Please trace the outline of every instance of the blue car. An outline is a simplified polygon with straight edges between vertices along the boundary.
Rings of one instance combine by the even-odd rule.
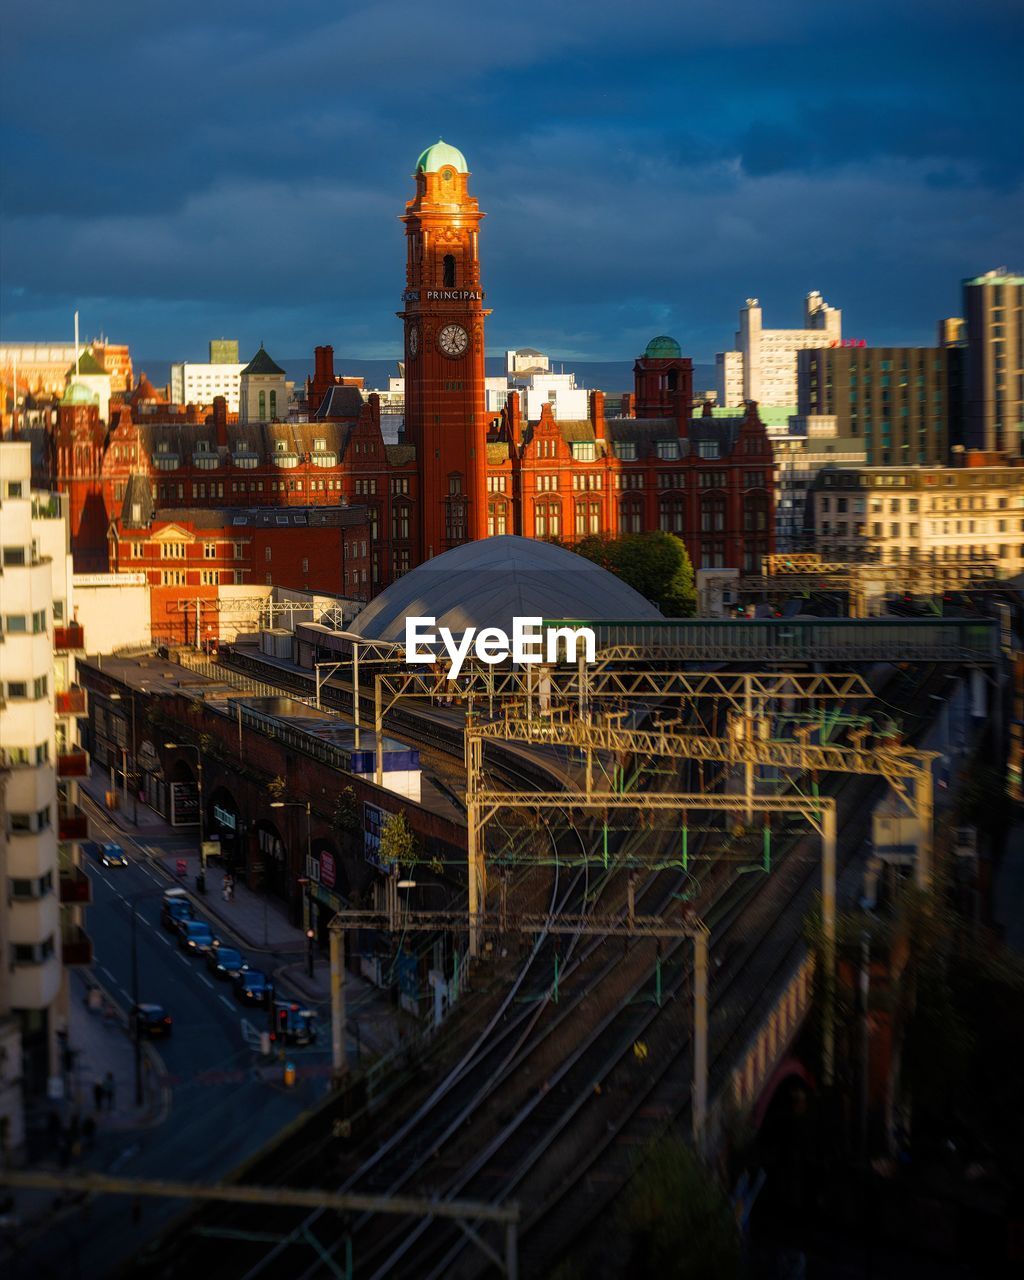
[[[101,843],[94,841],[83,842],[83,848],[87,855],[104,867],[117,866],[128,866],[128,860],[122,848],[117,844],[110,842]]]
[[[217,977],[223,979],[235,979],[249,968],[238,949],[219,944],[206,953],[206,963],[209,970]]]
[[[236,997],[242,1004],[266,1006],[273,997],[273,986],[266,974],[258,970],[246,970],[239,974],[234,983],[234,989]]]
[[[187,898],[165,899],[161,909],[161,922],[164,928],[171,932],[177,932],[184,922],[194,920],[195,916],[193,905]]]
[[[195,920],[183,920],[179,927],[179,945],[182,950],[196,954],[204,954],[213,948],[214,940],[210,926],[204,922]]]

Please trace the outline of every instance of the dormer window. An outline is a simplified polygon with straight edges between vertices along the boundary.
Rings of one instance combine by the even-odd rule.
[[[659,460],[677,460],[679,455],[677,440],[660,440],[656,442],[656,455]],[[701,456],[707,456],[702,453]]]
[[[618,442],[615,446],[615,452],[618,459],[626,461],[635,461],[637,456],[636,445],[634,442]]]
[[[157,447],[157,452],[162,453],[169,453],[169,444],[165,441],[159,441]]]
[[[205,440],[198,440],[195,444],[195,452],[201,453],[205,453],[209,451],[209,442]]]
[[[585,441],[583,442],[575,442],[572,447],[572,452],[574,460],[581,461],[594,461],[596,458],[596,450],[594,442]]]
[[[319,452],[324,452],[327,448],[327,442],[326,438],[315,438],[314,443],[314,451]]]
[[[283,453],[287,452],[287,442],[283,440],[275,440],[275,453]]]

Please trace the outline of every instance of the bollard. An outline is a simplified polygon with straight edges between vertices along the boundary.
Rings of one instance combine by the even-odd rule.
[[[260,1034],[260,1053],[265,1057],[269,1057],[271,1053],[271,1039],[269,1031],[262,1031]]]
[[[296,1079],[296,1069],[293,1062],[287,1061],[284,1068],[284,1083],[285,1087],[290,1088],[294,1087]]]

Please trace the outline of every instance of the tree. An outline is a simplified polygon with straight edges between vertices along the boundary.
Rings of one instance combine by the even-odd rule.
[[[379,854],[382,863],[386,865],[394,863],[402,870],[407,871],[412,869],[418,861],[417,841],[407,824],[404,812],[400,811],[390,814],[384,821],[381,831]]]
[[[681,1139],[667,1136],[647,1151],[629,1188],[621,1219],[628,1243],[628,1264],[623,1274],[657,1276],[661,1280],[727,1280],[738,1273],[739,1243],[734,1219],[726,1194]]]
[[[662,531],[617,536],[595,535],[582,539],[575,547],[576,552],[616,574],[646,598],[655,602],[667,615],[679,617],[692,616],[697,608],[693,568],[683,542],[673,534]]]

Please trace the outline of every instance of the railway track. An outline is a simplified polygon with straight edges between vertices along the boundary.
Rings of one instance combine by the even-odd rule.
[[[562,973],[563,1004],[555,1007],[541,989],[533,1009],[513,1009],[546,943],[539,938],[502,1004],[458,1065],[373,1155],[348,1176],[343,1187],[395,1192],[425,1173],[431,1194],[503,1200],[516,1193],[526,1180],[543,1189],[526,1208],[521,1245],[526,1275],[533,1275],[566,1244],[565,1220],[583,1222],[584,1201],[594,1210],[594,1197],[580,1194],[587,1172],[610,1154],[622,1158],[618,1136],[640,1116],[649,1128],[667,1123],[688,1106],[689,1029],[685,1012],[680,1029],[665,1012],[680,1009],[691,971],[685,962],[669,973],[682,945],[670,944],[662,964],[669,975],[662,1007],[634,1003],[651,981],[651,966],[599,955],[607,940],[593,939],[573,953]],[[712,983],[713,1074],[722,1077],[745,1021],[732,1015],[731,1006],[750,1008],[790,959],[817,865],[799,869],[795,841],[777,852],[772,878],[745,877],[720,894],[715,887],[712,914],[712,957],[726,957]],[[365,1218],[330,1234],[328,1248],[336,1248],[345,1236],[356,1239],[359,1276],[468,1276],[480,1273],[477,1258],[435,1220],[425,1219],[398,1241]],[[587,1001],[590,1027],[581,1043],[544,1076],[544,1051],[558,1055],[558,1034],[570,1031],[573,1017]],[[665,1045],[657,1063],[638,1075],[631,1048],[641,1035]],[[592,1128],[597,1127],[584,1157],[565,1163],[569,1122],[576,1135],[586,1120]],[[660,902],[680,891],[680,877],[651,875],[637,896],[651,895],[661,880]],[[785,944],[768,948],[764,932],[749,929],[755,917],[773,914]],[[874,781],[860,778],[845,788],[865,827],[868,820],[862,800]],[[600,1133],[600,1118],[616,1091],[628,1085],[628,1099]],[[618,872],[615,863],[583,900],[608,893]],[[279,1256],[284,1247],[266,1253],[244,1276],[256,1277]],[[488,1125],[474,1124],[471,1155],[466,1153],[465,1127],[474,1116],[488,1116]],[[685,1082],[646,1114],[667,1079]],[[473,1077],[485,1081],[467,1101],[458,1090]],[[748,960],[761,953],[760,978],[750,981]],[[783,916],[768,909],[781,890],[788,904]],[[561,902],[567,905],[582,883],[578,872]],[[840,866],[852,861],[855,845],[846,840]],[[531,1090],[520,1083],[543,1075],[544,1088]],[[538,1171],[546,1158],[550,1167],[546,1181],[538,1184]],[[326,1274],[318,1260],[300,1275]],[[519,1097],[507,1097],[508,1082],[519,1083]],[[595,1021],[598,992],[606,1002]],[[322,1215],[313,1214],[301,1226],[313,1226]],[[617,991],[606,984],[613,975],[619,978]],[[437,1119],[422,1132],[427,1115]]]

